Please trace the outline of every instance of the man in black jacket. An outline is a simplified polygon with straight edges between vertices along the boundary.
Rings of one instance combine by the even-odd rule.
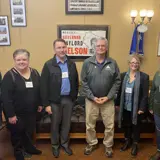
[[[73,105],[75,100],[76,100],[78,92],[78,75],[75,63],[70,60],[66,55],[67,51],[67,47],[66,42],[62,39],[58,39],[54,41],[53,46],[55,54],[53,58],[47,61],[44,65],[41,76],[41,93],[43,104],[45,107],[46,112],[51,115],[51,139],[53,155],[56,157],[59,157],[59,153],[60,145],[68,155],[72,155],[72,151],[69,147],[69,134],[71,119]]]

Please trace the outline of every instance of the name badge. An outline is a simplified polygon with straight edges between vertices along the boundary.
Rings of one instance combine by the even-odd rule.
[[[25,82],[26,89],[27,88],[33,88],[33,83],[31,82]]]
[[[132,93],[132,88],[130,88],[126,87],[125,92],[128,93]]]
[[[68,78],[68,72],[62,72],[62,78]]]

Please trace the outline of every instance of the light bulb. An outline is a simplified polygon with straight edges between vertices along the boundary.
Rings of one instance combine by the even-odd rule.
[[[152,10],[148,10],[147,12],[147,16],[148,18],[153,17],[154,13],[154,11]]]
[[[138,13],[137,10],[131,10],[130,15],[132,17],[136,17]]]
[[[145,17],[147,13],[148,12],[144,9],[139,11],[141,12],[139,13],[140,15],[140,17]]]

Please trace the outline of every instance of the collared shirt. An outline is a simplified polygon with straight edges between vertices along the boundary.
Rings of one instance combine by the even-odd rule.
[[[61,70],[62,74],[62,80],[61,91],[61,95],[69,95],[70,93],[70,87],[71,89],[70,85],[69,76],[67,62],[67,56],[65,59],[63,64],[57,56],[56,57],[57,63],[59,66]]]
[[[102,69],[104,64],[106,60],[106,57],[103,62],[99,63],[96,59],[96,63],[99,68]]]
[[[126,109],[128,111],[132,111],[132,106],[133,100],[132,96],[133,98],[133,92],[135,81],[134,79],[130,84],[129,79],[130,81],[129,76],[129,72],[126,73],[128,77],[126,84],[125,91],[125,102],[124,109]]]

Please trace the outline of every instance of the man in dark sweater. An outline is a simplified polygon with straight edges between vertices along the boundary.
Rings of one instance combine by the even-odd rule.
[[[53,154],[56,158],[59,157],[59,153],[60,145],[68,155],[72,155],[72,151],[69,147],[69,134],[71,119],[73,105],[75,100],[76,100],[78,92],[78,75],[75,63],[70,60],[69,57],[66,56],[67,50],[66,42],[62,39],[58,39],[54,41],[53,46],[55,54],[53,58],[47,61],[44,65],[41,76],[41,93],[42,101],[46,111],[51,117],[51,136],[52,150]]]

